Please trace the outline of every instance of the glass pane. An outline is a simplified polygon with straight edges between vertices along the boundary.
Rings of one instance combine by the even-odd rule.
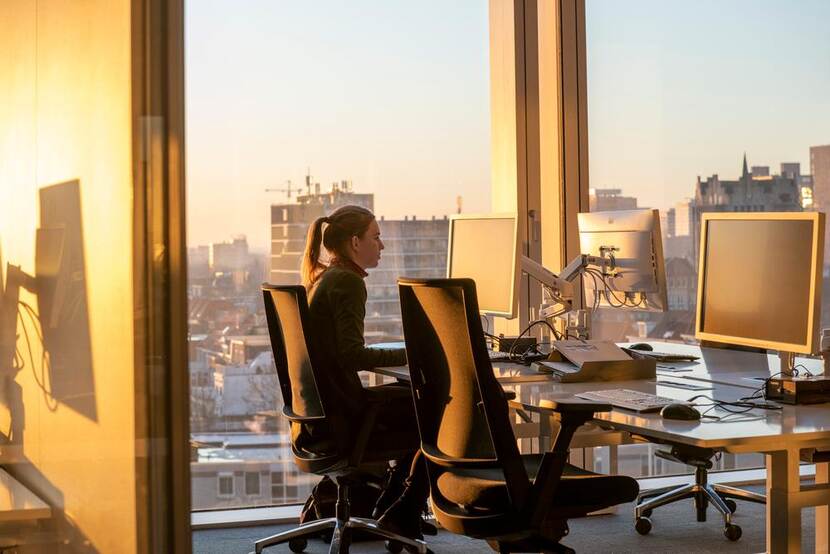
[[[141,363],[148,351],[147,323],[164,308],[157,297],[146,297],[139,266],[150,246],[139,241],[137,207],[146,183],[139,179],[138,138],[148,122],[138,100],[148,84],[132,76],[146,76],[159,66],[138,47],[159,24],[149,16],[141,32],[131,35],[133,2],[126,0],[45,5],[40,2],[0,2],[0,125],[0,552],[146,552],[174,537],[165,526],[175,516],[171,493],[156,490],[153,484],[168,477],[176,454],[161,427],[152,429],[152,442],[148,438],[149,383],[155,384],[153,404],[164,411],[169,361],[164,348],[154,352],[151,368]],[[158,176],[152,183],[163,191],[168,185],[167,176]],[[164,221],[164,214],[149,212],[154,221]],[[143,167],[154,161],[143,151]],[[161,134],[153,137],[160,146],[166,138]]]
[[[221,1],[209,2],[186,1],[186,46],[189,312],[193,463],[193,509],[304,502],[316,479],[293,467],[287,423],[277,415],[282,407],[259,288],[261,283],[299,284],[299,268],[309,223],[344,204],[360,204],[375,211],[385,246],[380,265],[368,276],[365,336],[368,344],[402,339],[396,277],[442,277],[446,270],[448,215],[457,211],[486,212],[490,209],[489,63],[487,2],[448,3],[437,1],[409,3],[363,0],[357,2]],[[243,472],[270,471],[268,494],[246,495],[248,481]],[[217,498],[216,473],[220,468],[238,475],[233,497]]]
[[[830,5],[825,2],[782,3],[771,0],[702,1],[691,3],[670,3],[653,0],[588,0],[586,8],[590,205],[592,211],[659,208],[667,277],[669,311],[665,313],[601,308],[593,320],[595,336],[620,341],[644,338],[694,343],[700,214],[708,211],[733,212],[825,210],[830,206],[830,105],[826,100],[830,92],[830,37],[818,22],[830,18]],[[643,445],[621,450],[621,464],[634,473],[651,474],[689,470],[655,460]],[[738,466],[760,463],[760,458],[739,456],[729,461],[725,455],[722,464]],[[824,294],[823,324],[830,325],[830,297]],[[770,40],[784,32],[787,40]],[[825,255],[825,276],[830,257]]]

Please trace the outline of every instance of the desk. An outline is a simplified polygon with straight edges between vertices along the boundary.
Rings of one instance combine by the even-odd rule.
[[[767,485],[766,535],[768,553],[796,553],[801,551],[801,508],[816,506],[815,552],[828,552],[828,530],[830,526],[830,473],[827,463],[816,463],[816,484],[801,485],[799,467],[801,450],[815,448],[822,450],[830,449],[830,405],[786,406],[780,411],[753,410],[741,416],[734,416],[718,422],[688,422],[664,420],[657,414],[637,414],[617,409],[596,415],[595,423],[605,429],[637,435],[655,442],[675,442],[734,453],[763,453],[766,459]],[[705,392],[717,399],[732,400],[745,396],[760,386],[746,377],[766,377],[778,372],[778,357],[759,354],[663,343],[656,346],[657,351],[690,353],[702,357],[698,364],[689,364],[690,371],[666,373],[662,376],[670,380],[685,379],[712,384],[711,391],[692,391],[659,385],[661,375],[654,381],[637,381],[561,384],[548,377],[531,379],[529,368],[515,367],[503,362],[493,364],[503,386],[517,393],[511,405],[548,417],[552,413],[545,408],[553,399],[572,396],[580,391],[617,388],[626,388],[684,400]],[[405,368],[385,368],[383,374],[406,379],[408,375]],[[820,373],[821,362],[814,360],[797,360],[815,373]]]

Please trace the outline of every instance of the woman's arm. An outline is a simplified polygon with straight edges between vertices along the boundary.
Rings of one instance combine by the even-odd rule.
[[[357,371],[370,369],[376,367],[400,366],[406,364],[405,349],[373,349],[365,347],[364,332],[364,322],[367,293],[365,283],[360,276],[350,273],[343,273],[332,285],[329,296],[335,320],[337,357],[340,363]]]

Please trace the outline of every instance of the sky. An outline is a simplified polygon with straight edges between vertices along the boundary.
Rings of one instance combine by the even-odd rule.
[[[269,237],[269,204],[287,201],[283,192],[264,193],[264,188],[284,188],[288,179],[294,187],[304,182],[307,169],[325,191],[334,181],[351,180],[355,191],[375,193],[375,213],[390,218],[441,216],[455,212],[457,195],[462,195],[465,212],[490,210],[490,153],[488,15],[487,1],[420,1],[356,0],[300,2],[295,0],[189,0],[186,4],[186,96],[188,208],[188,242],[192,245],[229,239],[233,234],[246,234],[252,247],[264,249]]]
[[[188,242],[192,245],[231,239],[232,235],[245,234],[253,248],[264,250],[268,242],[269,204],[286,200],[284,193],[263,190],[301,184],[307,171],[326,190],[333,181],[351,180],[356,192],[375,192],[375,212],[388,218],[453,214],[460,194],[466,213],[490,210],[490,158],[488,0],[422,0],[415,2],[380,0],[189,0],[186,4],[186,92],[188,207]],[[826,0],[697,0],[690,2],[655,0],[587,0],[586,9],[589,158],[590,186],[619,189],[640,199],[640,205],[664,209],[693,194],[696,176],[738,177],[745,151],[750,165],[767,165],[776,173],[781,162],[801,161],[803,174],[809,172],[809,146],[830,143],[830,3]]]
[[[783,2],[779,0],[696,0],[692,2],[587,0],[586,20],[589,157],[589,177],[592,188],[622,188],[625,194],[639,197],[641,206],[668,208],[683,198],[693,196],[696,177],[719,176],[728,180],[739,177],[745,151],[749,165],[770,166],[771,172],[778,173],[782,162],[800,162],[803,174],[809,173],[809,147],[830,143],[830,34],[826,28],[830,17],[830,3],[826,0],[803,0]]]

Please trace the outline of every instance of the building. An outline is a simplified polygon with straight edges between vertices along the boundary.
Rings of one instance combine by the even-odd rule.
[[[691,208],[693,263],[697,264],[697,252],[699,248],[700,226],[701,214],[707,212],[735,212],[802,211],[801,190],[801,180],[793,175],[793,167],[799,164],[786,164],[790,175],[769,175],[769,168],[765,166],[754,166],[752,173],[748,168],[746,155],[744,155],[741,177],[735,180],[723,180],[716,174],[704,180],[698,177],[695,187],[695,195]]]
[[[351,182],[343,181],[333,184],[329,192],[320,192],[320,184],[315,182],[313,194],[310,175],[306,175],[307,194],[297,196],[297,202],[271,205],[271,245],[269,269],[269,282],[276,285],[299,284],[301,259],[305,246],[308,228],[317,218],[325,216],[343,205],[358,205],[374,211],[374,194],[353,193]]]
[[[284,433],[228,433],[214,434],[197,432],[192,435],[192,440],[197,446],[195,457],[191,464],[192,482],[192,505],[194,510],[303,503],[320,477],[302,472],[294,464],[288,435]]]
[[[368,342],[378,342],[402,340],[403,336],[401,324],[400,307],[397,284],[397,278],[401,276],[425,278],[442,277],[446,275],[448,244],[449,222],[448,217],[425,219],[418,219],[414,216],[401,220],[387,220],[381,217],[380,226],[385,247],[380,265],[371,271],[366,281],[368,297],[366,310],[365,335]]]
[[[814,209],[826,213],[830,213],[830,145],[823,145],[810,147],[810,166],[812,177],[812,197]],[[826,225],[825,230],[825,250],[824,255],[826,269],[830,263],[830,225]],[[828,271],[825,269],[825,276]]]
[[[380,215],[379,222],[385,247],[379,267],[371,270],[366,280],[368,297],[366,307],[365,334],[368,343],[403,339],[396,279],[400,276],[421,277],[440,277],[445,275],[449,226],[448,217],[424,219],[408,216],[401,220],[389,220]],[[271,229],[272,245],[270,259],[270,282],[274,284],[297,284],[301,283],[300,268],[309,226],[319,217],[325,216],[341,206],[355,204],[373,210],[374,194],[353,193],[350,182],[342,181],[328,192],[320,193],[318,184],[314,187],[317,192],[299,196],[296,203],[275,204],[271,206]]]
[[[691,261],[694,255],[694,248],[692,243],[693,235],[693,211],[691,199],[684,199],[668,210],[661,220],[661,224],[665,222],[663,230],[664,244],[664,255],[666,259],[673,258],[682,258]]]
[[[590,212],[599,211],[628,210],[633,209],[637,209],[637,198],[624,196],[622,194],[622,189],[591,189],[589,192],[589,208]]]
[[[209,265],[212,272],[227,272],[244,271],[250,263],[250,255],[246,237],[241,235],[233,238],[232,242],[211,243],[209,249]]]

